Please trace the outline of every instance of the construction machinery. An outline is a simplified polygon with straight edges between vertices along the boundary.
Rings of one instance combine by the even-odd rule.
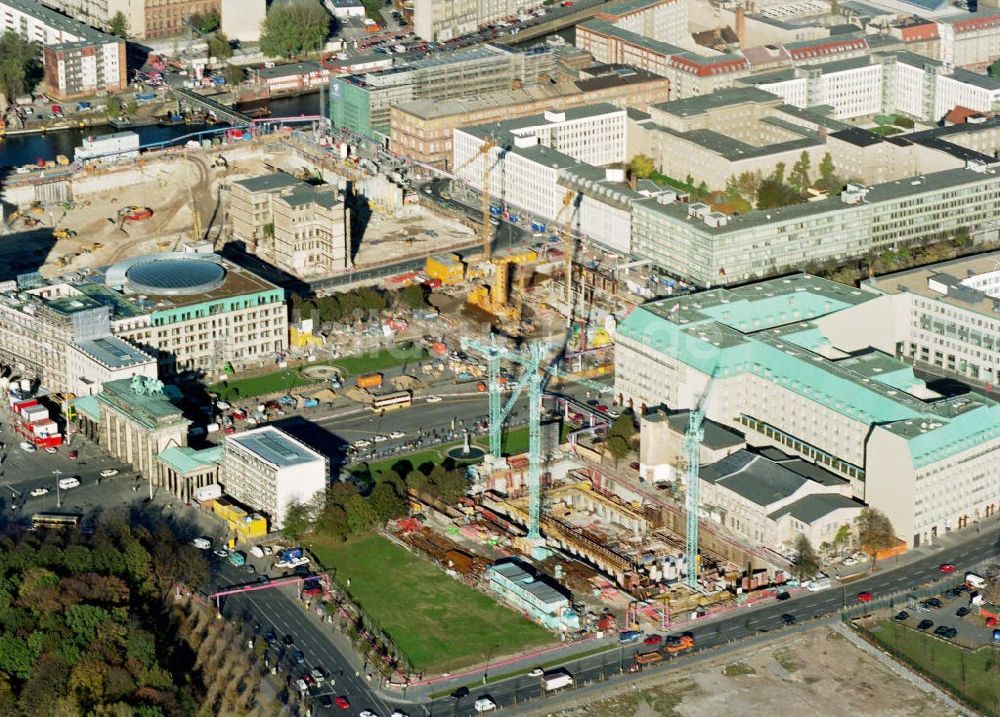
[[[55,228],[52,233],[54,239],[60,240],[72,238],[76,237],[77,233],[73,230],[68,229],[64,228]]]
[[[463,337],[461,342],[464,349],[477,351],[486,357],[488,369],[489,433],[490,461],[495,464],[502,462],[501,449],[502,425],[519,400],[524,387],[528,386],[529,422],[529,461],[527,478],[529,510],[527,540],[540,541],[541,491],[541,404],[545,381],[548,376],[568,377],[566,373],[550,364],[542,364],[549,349],[544,342],[533,342],[528,350],[524,352],[507,350],[499,346],[496,335],[491,335],[489,343]],[[505,404],[501,402],[501,364],[504,360],[518,364],[524,369],[521,378],[516,384],[506,383],[511,392]],[[612,388],[606,385],[584,380],[577,380],[582,384],[599,394],[612,392]]]

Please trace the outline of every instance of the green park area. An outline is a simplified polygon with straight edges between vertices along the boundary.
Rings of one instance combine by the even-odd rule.
[[[1000,715],[1000,653],[987,646],[971,651],[929,634],[890,621],[875,626],[869,634],[890,652],[932,681],[940,684],[957,697],[985,714]]]
[[[311,548],[338,585],[349,586],[348,592],[365,611],[373,623],[389,636],[415,669],[430,673],[448,671],[484,661],[488,657],[510,654],[553,641],[553,635],[489,597],[451,578],[435,565],[412,554],[381,536],[367,535],[343,543],[321,542]]]
[[[245,398],[277,393],[286,393],[297,387],[316,383],[316,379],[303,376],[299,368],[289,368],[273,372],[243,378],[228,380],[211,385],[208,389],[224,400],[232,402]],[[390,349],[382,349],[377,352],[306,364],[305,366],[327,365],[340,368],[345,377],[386,370],[421,360],[425,354],[424,350],[411,344],[406,344]]]

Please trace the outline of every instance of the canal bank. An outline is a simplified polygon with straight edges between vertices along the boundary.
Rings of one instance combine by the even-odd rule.
[[[59,154],[72,158],[76,147],[81,146],[84,137],[120,131],[111,125],[96,125],[88,127],[72,127],[56,130],[50,130],[42,134],[9,135],[0,139],[0,168],[9,168],[35,163],[39,160],[54,161]],[[320,93],[312,93],[307,95],[270,100],[263,103],[269,108],[271,116],[280,117],[321,114]],[[166,142],[207,129],[208,125],[202,123],[165,126],[153,125],[127,128],[139,134],[141,145]],[[245,106],[241,105],[239,109],[251,109],[255,104]]]

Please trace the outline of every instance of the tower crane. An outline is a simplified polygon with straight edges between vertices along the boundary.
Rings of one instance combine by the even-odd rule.
[[[704,408],[717,373],[713,370],[703,394],[695,407],[689,414],[689,423],[685,435],[685,447],[687,454],[686,499],[686,583],[691,590],[697,589],[699,559],[700,450],[704,434],[703,426]]]
[[[454,170],[456,179],[460,172],[477,160],[482,158],[482,219],[481,234],[483,245],[483,260],[488,262],[491,258],[491,244],[490,199],[489,183],[490,175],[495,165],[491,165],[489,161],[489,153],[498,145],[492,136],[488,136],[480,146],[477,152]]]
[[[463,349],[476,351],[486,356],[488,369],[489,429],[489,446],[492,459],[498,462],[501,458],[501,437],[503,423],[510,414],[520,397],[524,387],[528,386],[529,418],[529,463],[527,479],[529,498],[529,509],[528,540],[538,540],[540,536],[541,493],[540,486],[541,464],[541,444],[540,437],[541,403],[545,380],[549,376],[568,377],[565,372],[550,364],[542,364],[549,347],[543,342],[533,342],[527,352],[511,351],[499,346],[495,335],[491,335],[489,343],[463,337],[461,342]],[[520,381],[511,387],[511,394],[505,404],[501,405],[500,376],[500,364],[504,359],[521,365],[524,370]],[[599,393],[611,393],[612,387],[587,380],[574,379],[578,382]]]
[[[572,326],[573,306],[572,271],[573,252],[572,223],[573,213],[571,205],[576,194],[573,190],[569,190],[564,195],[561,208],[554,219],[558,223],[563,214],[566,214],[563,232],[564,256],[564,278],[566,285],[566,299],[567,325]]]

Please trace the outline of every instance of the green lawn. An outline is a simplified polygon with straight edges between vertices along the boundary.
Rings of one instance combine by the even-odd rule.
[[[337,545],[313,545],[312,550],[341,587],[350,579],[350,593],[380,628],[390,636],[400,651],[406,655],[415,669],[435,673],[482,662],[488,654],[495,656],[515,653],[521,650],[554,641],[552,634],[490,598],[449,577],[438,567],[395,545],[382,536],[372,535]]]
[[[955,694],[990,714],[1000,714],[1000,658],[987,647],[971,652],[929,634],[921,633],[893,622],[885,622],[876,626],[870,634],[892,652],[901,655],[926,675],[940,682]]]
[[[302,376],[297,368],[290,368],[266,374],[217,383],[209,386],[209,390],[216,393],[224,400],[233,400],[279,392],[286,392],[299,386],[316,383],[315,379],[308,379]],[[307,366],[328,365],[339,367],[346,377],[380,371],[421,360],[427,352],[409,343],[390,349],[383,349],[374,354],[366,354],[307,364]]]

